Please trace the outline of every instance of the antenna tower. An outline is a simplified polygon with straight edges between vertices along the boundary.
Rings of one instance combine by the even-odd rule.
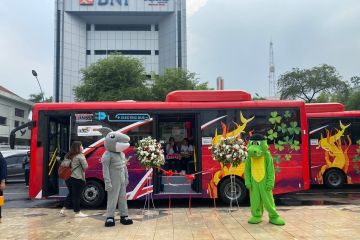
[[[270,41],[269,56],[269,77],[268,75],[269,81],[269,97],[275,97],[277,94],[277,82],[275,73],[274,56],[273,49],[273,45],[272,41]]]

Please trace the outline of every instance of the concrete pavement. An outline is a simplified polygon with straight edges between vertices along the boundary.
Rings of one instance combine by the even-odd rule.
[[[286,221],[286,226],[276,226],[269,224],[266,216],[260,225],[251,225],[247,223],[250,212],[248,207],[237,208],[229,213],[228,207],[214,208],[205,207],[192,208],[190,213],[188,208],[158,209],[158,215],[150,216],[144,216],[143,209],[130,209],[130,214],[134,221],[134,225],[124,226],[118,222],[114,228],[104,228],[104,210],[83,210],[89,217],[81,219],[74,218],[72,213],[69,209],[67,217],[61,217],[58,213],[60,209],[52,208],[3,208],[3,221],[0,225],[0,239],[82,239],[86,240],[101,239],[175,239],[183,240],[192,239],[245,239],[328,239],[356,239],[360,234],[359,222],[360,218],[360,206],[354,205],[333,205],[331,206],[304,206],[278,207],[279,213]]]

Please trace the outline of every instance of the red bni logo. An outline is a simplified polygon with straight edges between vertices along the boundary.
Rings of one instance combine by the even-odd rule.
[[[94,0],[80,0],[80,5],[93,5],[94,4]]]

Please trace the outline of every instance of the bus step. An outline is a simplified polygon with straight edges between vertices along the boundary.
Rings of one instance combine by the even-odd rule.
[[[193,192],[193,191],[190,184],[164,184],[164,187],[163,192],[180,193],[189,193]]]
[[[189,182],[186,178],[185,176],[162,176],[162,183],[165,184],[189,184]]]

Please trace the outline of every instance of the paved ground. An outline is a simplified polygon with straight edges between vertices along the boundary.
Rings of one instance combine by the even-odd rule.
[[[279,207],[279,212],[286,221],[286,226],[276,226],[269,224],[266,216],[260,225],[251,225],[246,222],[249,216],[249,207],[244,207],[230,212],[224,207],[216,209],[207,207],[192,208],[190,213],[188,208],[159,209],[159,215],[145,216],[142,209],[131,209],[130,213],[134,220],[134,224],[130,226],[125,226],[118,224],[112,228],[103,228],[104,218],[104,210],[85,210],[84,212],[92,216],[82,219],[75,219],[70,211],[67,217],[58,216],[58,209],[40,208],[3,208],[3,221],[0,225],[0,239],[125,239],[177,239],[181,240],[194,239],[273,239],[328,239],[356,239],[360,233],[358,221],[360,220],[360,207],[353,205],[335,206]]]
[[[211,200],[193,200],[193,208],[189,211],[187,200],[173,200],[173,205],[169,212],[166,201],[156,201],[158,215],[150,216],[144,216],[143,201],[130,202],[130,213],[135,223],[130,226],[124,226],[117,223],[116,228],[103,228],[105,207],[95,210],[85,209],[84,212],[90,215],[87,219],[74,219],[71,210],[65,218],[58,215],[60,204],[59,200],[39,200],[31,201],[27,199],[27,188],[22,184],[8,185],[6,193],[6,206],[2,209],[3,221],[0,225],[0,239],[109,239],[179,239],[183,240],[192,239],[281,239],[358,239],[360,232],[359,224],[360,216],[360,191],[358,186],[350,187],[340,190],[330,190],[322,188],[315,188],[310,191],[276,196],[279,212],[286,221],[286,225],[280,227],[269,224],[266,215],[262,224],[256,225],[251,225],[247,223],[250,211],[247,203],[230,211],[228,206],[221,204],[215,209]]]

